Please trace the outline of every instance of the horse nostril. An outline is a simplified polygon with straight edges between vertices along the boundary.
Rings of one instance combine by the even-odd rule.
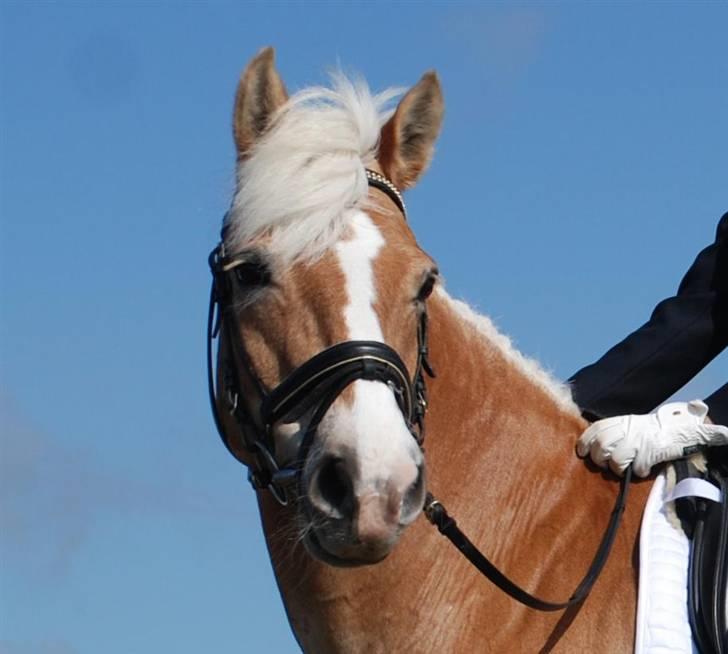
[[[337,517],[351,516],[354,508],[353,485],[343,460],[332,457],[325,460],[321,465],[313,481],[312,488],[312,501],[323,511]]]
[[[417,516],[422,508],[424,502],[426,478],[424,464],[419,464],[417,477],[407,490],[402,504],[401,515],[403,522],[409,522]]]

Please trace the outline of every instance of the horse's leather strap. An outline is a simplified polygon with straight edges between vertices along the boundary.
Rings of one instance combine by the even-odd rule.
[[[444,506],[429,493],[426,499],[425,514],[429,521],[458,548],[474,567],[499,588],[519,602],[531,608],[542,611],[554,611],[561,610],[580,603],[587,597],[607,560],[624,511],[632,470],[630,466],[621,480],[620,492],[617,497],[608,526],[592,562],[584,577],[568,600],[561,602],[552,602],[539,599],[521,588],[502,573],[496,567],[487,557],[480,552],[458,527],[455,520],[448,514]]]
[[[375,341],[346,341],[332,346],[320,352],[297,368],[273,390],[267,396],[262,403],[261,412],[266,423],[273,424],[293,410],[301,414],[318,402],[319,395],[328,391],[327,387],[333,385],[340,378],[349,376],[354,372],[354,378],[380,381],[391,384],[397,391],[396,396],[403,413],[409,424],[413,419],[414,392],[410,386],[409,374],[405,365],[395,350],[384,343]]]
[[[677,467],[678,477],[685,474],[689,475],[677,485],[692,481],[701,481],[717,491],[718,496],[700,493],[699,497],[679,498],[675,504],[684,526],[688,523],[691,542],[688,572],[688,614],[695,645],[701,654],[728,654],[728,622],[725,603],[728,586],[728,478],[725,465],[716,465],[709,460],[707,475],[708,481],[690,476],[697,473],[688,463]]]

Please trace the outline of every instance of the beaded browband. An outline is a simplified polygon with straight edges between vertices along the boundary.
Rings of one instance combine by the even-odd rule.
[[[391,198],[406,217],[406,207],[401,193],[397,187],[387,178],[383,175],[370,169],[365,169],[366,175],[370,186],[372,186],[382,191]]]

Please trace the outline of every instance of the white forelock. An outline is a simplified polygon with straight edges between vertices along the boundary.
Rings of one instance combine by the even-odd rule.
[[[351,212],[364,206],[368,192],[365,170],[375,159],[382,125],[391,114],[390,102],[402,92],[392,88],[374,96],[364,81],[349,79],[340,72],[331,75],[332,88],[316,87],[305,89],[292,96],[273,118],[272,126],[254,146],[249,157],[239,164],[237,172],[237,188],[227,220],[228,230],[225,241],[228,247],[237,251],[264,235],[272,253],[287,262],[302,258],[314,257],[330,247],[339,238]]]
[[[557,405],[565,411],[579,415],[580,411],[572,397],[571,389],[568,385],[557,380],[540,366],[537,361],[525,356],[514,347],[510,339],[499,331],[488,317],[477,313],[466,303],[453,298],[441,287],[436,287],[436,291],[449,304],[460,319],[472,326],[499,349],[509,361],[519,369],[537,386],[553,398]]]

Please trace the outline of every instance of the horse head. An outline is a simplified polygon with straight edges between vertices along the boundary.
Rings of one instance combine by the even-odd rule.
[[[233,127],[237,156],[237,187],[224,224],[222,244],[213,258],[219,289],[227,287],[225,302],[220,302],[223,331],[218,358],[218,408],[229,449],[254,470],[254,481],[275,491],[296,512],[297,528],[308,551],[316,558],[339,566],[378,562],[392,550],[402,532],[421,512],[425,494],[425,465],[419,440],[422,400],[422,368],[427,366],[424,337],[426,299],[437,280],[437,267],[419,246],[407,223],[399,191],[412,187],[429,164],[444,109],[437,75],[428,73],[402,97],[394,111],[388,108],[397,92],[372,95],[365,84],[335,74],[331,88],[309,88],[289,97],[274,64],[273,50],[261,51],[243,71],[236,94]],[[230,387],[244,410],[245,419],[231,419]]]

